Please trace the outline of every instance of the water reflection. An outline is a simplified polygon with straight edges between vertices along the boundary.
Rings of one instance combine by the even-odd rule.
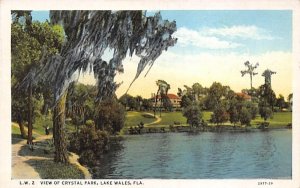
[[[185,179],[218,178],[216,179],[229,178],[291,178],[292,163],[291,152],[292,135],[290,130],[283,130],[279,131],[254,132],[244,133],[212,133],[208,132],[192,135],[185,133],[175,133],[151,134],[128,136],[121,143],[122,147],[118,147],[113,151],[103,157],[98,165],[94,168],[94,178],[170,178],[174,179],[178,178]]]

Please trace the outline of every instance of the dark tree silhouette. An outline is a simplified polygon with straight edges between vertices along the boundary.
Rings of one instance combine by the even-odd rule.
[[[274,73],[275,74],[277,73],[270,70],[271,69],[267,69],[263,72],[262,76],[265,77],[265,84],[269,85],[271,88],[271,77]]]

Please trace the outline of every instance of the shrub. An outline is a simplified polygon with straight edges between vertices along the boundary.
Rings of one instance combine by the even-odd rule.
[[[79,162],[82,164],[90,166],[95,164],[96,159],[95,156],[94,152],[91,150],[87,150],[83,151],[80,155]]]
[[[259,112],[261,116],[265,121],[270,118],[272,117],[272,113],[273,113],[270,107],[268,107],[262,106],[261,108],[260,106]]]
[[[239,117],[241,125],[245,125],[249,126],[251,121],[251,115],[249,111],[248,112],[247,108],[243,107],[241,110]]]
[[[114,134],[120,131],[124,125],[125,119],[125,108],[114,99],[107,99],[103,101],[96,107],[95,112],[95,120],[96,128],[98,129],[105,130],[113,134]]]
[[[202,120],[202,115],[199,105],[193,104],[189,106],[188,106],[184,109],[183,114],[187,119],[187,123],[191,125],[193,127],[197,127],[201,124]]]
[[[81,128],[79,133],[73,133],[70,135],[69,150],[79,154],[80,156],[80,161],[84,164],[92,164],[95,159],[101,157],[102,154],[108,151],[110,142],[109,138],[109,134],[106,131],[96,130],[94,126],[85,126]]]
[[[219,106],[215,108],[211,117],[211,122],[216,123],[218,125],[225,122],[229,120],[229,115],[223,106]]]

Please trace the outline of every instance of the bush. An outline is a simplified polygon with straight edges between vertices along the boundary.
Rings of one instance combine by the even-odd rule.
[[[125,120],[125,108],[114,99],[107,99],[103,101],[96,107],[95,112],[95,120],[96,128],[98,129],[105,130],[113,134],[115,134],[121,130],[123,128]]]
[[[109,139],[109,135],[106,131],[96,130],[94,126],[83,126],[85,127],[81,128],[79,133],[73,133],[70,135],[69,150],[79,154],[80,156],[80,161],[84,164],[91,164],[97,158],[101,157],[101,155],[109,150],[109,146],[110,142]]]
[[[262,106],[259,108],[259,112],[261,116],[261,118],[263,118],[266,122],[267,119],[271,118],[273,113],[271,108],[270,107]]]
[[[187,123],[191,125],[193,127],[197,127],[201,124],[202,120],[202,114],[199,106],[195,104],[191,104],[193,105],[188,106],[184,109],[183,114],[187,119]]]
[[[90,127],[95,126],[95,124],[93,120],[87,120],[85,124],[86,126]]]
[[[79,162],[82,164],[87,165],[89,166],[94,165],[95,165],[95,162],[96,160],[94,152],[91,150],[87,150],[83,151],[80,155]]]
[[[214,110],[212,115],[211,116],[211,122],[216,123],[218,125],[225,122],[229,120],[229,115],[226,110],[223,106],[218,106],[220,107],[216,107]]]
[[[239,117],[241,125],[245,125],[249,126],[251,121],[251,115],[249,111],[248,112],[247,108],[243,107],[241,110]]]

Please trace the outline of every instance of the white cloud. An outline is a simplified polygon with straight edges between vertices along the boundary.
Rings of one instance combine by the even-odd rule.
[[[274,37],[270,35],[270,33],[266,30],[253,25],[247,26],[249,25],[236,25],[236,26],[217,28],[205,28],[200,31],[203,35],[212,36],[218,36],[234,38],[241,38],[259,40],[272,40],[275,38]]]
[[[193,30],[183,27],[182,27],[178,29],[176,33],[174,33],[174,37],[178,38],[178,43],[184,46],[190,45],[201,48],[208,49],[225,49],[236,48],[242,46],[241,44],[236,43],[228,41],[222,40],[214,36],[210,36],[202,35],[204,34],[200,31]]]

